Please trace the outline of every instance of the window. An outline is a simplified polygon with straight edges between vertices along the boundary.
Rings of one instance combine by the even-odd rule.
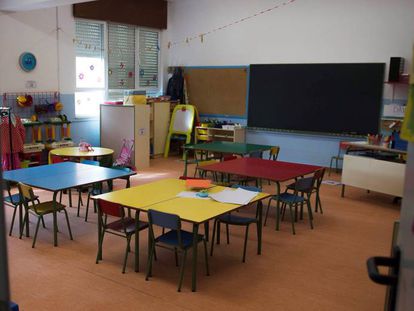
[[[140,28],[128,25],[80,20],[76,20],[76,81],[75,104],[75,116],[78,118],[98,116],[99,112],[99,104],[104,102],[105,98],[112,100],[122,100],[126,90],[145,90],[148,95],[155,96],[160,94],[159,73],[159,31]],[[107,44],[104,42],[107,35]]]
[[[146,88],[150,87],[154,88],[158,88],[159,83],[158,82],[159,74],[158,70],[159,66],[159,32],[144,29],[140,29],[139,32],[139,88]]]
[[[126,25],[108,23],[108,90],[111,92],[110,97],[114,97],[118,93],[122,98],[123,90],[131,89],[135,89],[135,27]]]
[[[75,103],[75,117],[81,118],[97,116],[99,113],[99,104],[103,102],[105,95],[105,74],[104,41],[104,25],[101,23],[97,23],[80,20],[76,20],[76,38],[75,42],[76,60],[76,80]]]

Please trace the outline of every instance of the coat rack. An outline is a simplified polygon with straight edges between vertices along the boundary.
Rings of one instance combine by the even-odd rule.
[[[13,152],[12,154],[13,146],[11,128],[12,121],[11,118],[11,108],[9,107],[0,107],[0,116],[1,118],[6,117],[8,117],[8,123],[9,141],[10,150],[11,152],[9,153],[11,169],[13,170],[15,168],[14,165]]]

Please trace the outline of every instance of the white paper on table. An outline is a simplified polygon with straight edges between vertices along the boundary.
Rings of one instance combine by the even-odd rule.
[[[252,199],[258,195],[258,192],[251,191],[240,188],[238,188],[235,190],[227,189],[217,193],[213,193],[209,195],[209,197],[219,202],[224,203],[228,203],[244,205],[248,204]]]
[[[179,193],[175,196],[178,197],[183,198],[187,198],[204,199],[209,199],[209,197],[200,197],[196,195],[197,193],[198,192],[188,191],[183,191]]]

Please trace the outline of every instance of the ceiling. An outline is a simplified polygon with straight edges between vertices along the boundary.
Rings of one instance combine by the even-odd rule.
[[[20,11],[27,11],[40,9],[56,7],[66,5],[84,2],[96,1],[94,0],[0,0],[0,11],[9,11],[13,12]]]

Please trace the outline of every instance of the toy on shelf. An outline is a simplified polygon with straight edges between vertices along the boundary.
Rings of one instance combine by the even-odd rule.
[[[31,138],[28,134],[27,137],[30,139],[26,139],[26,143],[23,146],[23,160],[29,160],[29,158],[34,157],[40,159],[41,153],[45,148],[45,146],[42,142],[42,129],[43,123],[36,120],[36,118],[27,119],[26,118],[21,119],[23,124],[26,129],[29,129],[29,134],[31,131]]]
[[[70,126],[71,122],[67,120],[66,115],[60,115],[57,117],[53,117],[48,120],[44,122],[45,126],[46,134],[46,147],[48,150],[53,149],[64,147],[70,147],[74,146],[74,143],[70,137]],[[60,127],[60,141],[57,141],[56,134],[56,127]]]

